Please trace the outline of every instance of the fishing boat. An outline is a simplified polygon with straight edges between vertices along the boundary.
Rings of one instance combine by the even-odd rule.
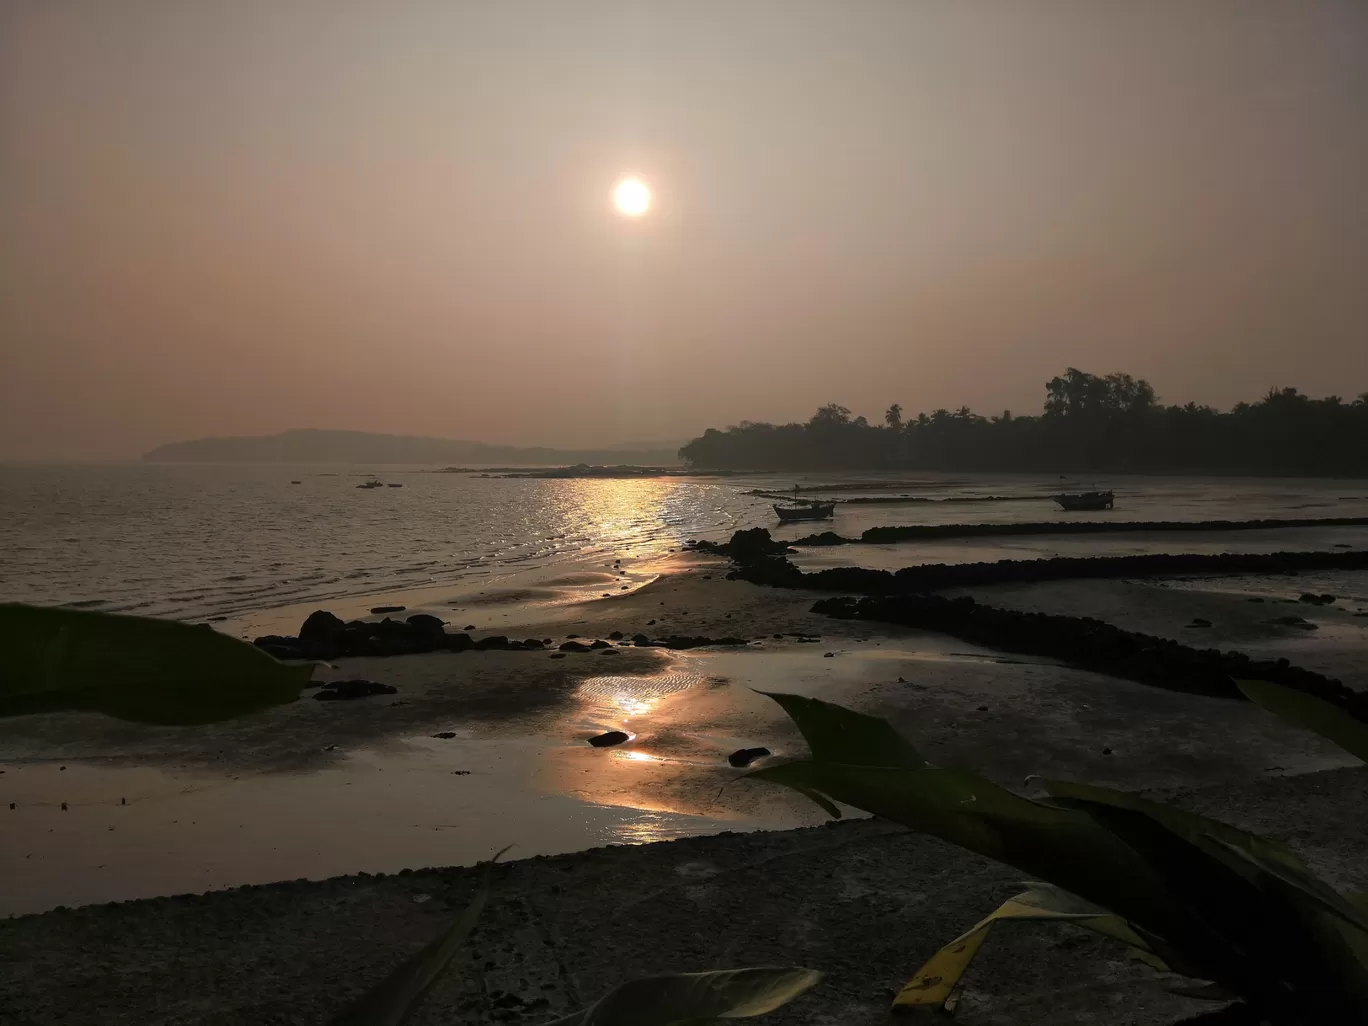
[[[781,506],[776,504],[772,506],[775,513],[781,521],[800,521],[829,519],[834,518],[835,502],[813,502],[790,507]]]
[[[403,483],[389,483],[387,487],[394,488],[399,488],[403,487]]]
[[[384,487],[384,483],[377,479],[372,478],[363,483],[354,486],[359,489],[372,489]]]
[[[1109,490],[1072,493],[1063,493],[1053,496],[1053,500],[1065,510],[1072,511],[1093,511],[1113,508],[1114,500],[1114,491]]]

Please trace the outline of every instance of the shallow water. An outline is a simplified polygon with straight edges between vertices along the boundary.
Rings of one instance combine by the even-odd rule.
[[[129,464],[74,466],[0,464],[0,601],[58,604],[188,619],[232,617],[263,609],[439,585],[471,587],[569,572],[606,556],[657,557],[692,537],[725,538],[736,528],[766,526],[785,539],[829,528],[854,536],[872,525],[1097,519],[1223,519],[1368,515],[1368,481],[1122,477],[1097,483],[1118,489],[1118,509],[1106,513],[1061,514],[1047,496],[1072,483],[1047,475],[802,475],[804,486],[849,482],[833,496],[909,493],[931,498],[1024,497],[1025,501],[916,503],[903,506],[839,506],[834,522],[779,526],[767,497],[744,494],[755,487],[785,492],[796,480],[791,476],[601,480],[502,479],[431,473],[415,467]],[[403,488],[356,489],[373,472]],[[890,491],[863,487],[881,480],[896,484]]]

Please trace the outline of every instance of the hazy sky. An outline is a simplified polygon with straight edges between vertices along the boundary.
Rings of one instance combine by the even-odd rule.
[[[1368,0],[639,0],[373,0],[0,0],[0,457],[125,457],[170,439],[321,426],[558,445],[682,439],[742,419],[800,420],[830,399],[876,418],[888,403],[1038,412],[1046,379],[1070,365],[1149,377],[1163,399],[1227,405],[1278,384],[1349,397],[1368,389]],[[609,193],[629,170],[651,184],[655,207],[637,222],[614,213]]]

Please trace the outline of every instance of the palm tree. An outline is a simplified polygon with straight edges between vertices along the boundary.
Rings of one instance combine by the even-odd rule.
[[[893,403],[887,410],[884,416],[884,421],[889,428],[896,431],[901,429],[903,423],[902,414],[902,409],[899,403]]]

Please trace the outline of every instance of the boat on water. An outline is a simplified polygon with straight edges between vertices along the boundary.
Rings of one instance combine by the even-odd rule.
[[[1071,493],[1063,493],[1053,496],[1053,500],[1065,510],[1070,511],[1091,511],[1107,509],[1112,509],[1114,504],[1114,491],[1108,490]]]
[[[386,487],[395,488],[399,488],[403,487],[403,483],[389,483]]]
[[[363,483],[354,486],[359,489],[373,489],[383,487],[384,483],[377,479],[372,478]]]
[[[800,521],[829,519],[834,518],[835,502],[813,502],[790,507],[781,506],[776,504],[772,506],[775,513],[781,521]]]

